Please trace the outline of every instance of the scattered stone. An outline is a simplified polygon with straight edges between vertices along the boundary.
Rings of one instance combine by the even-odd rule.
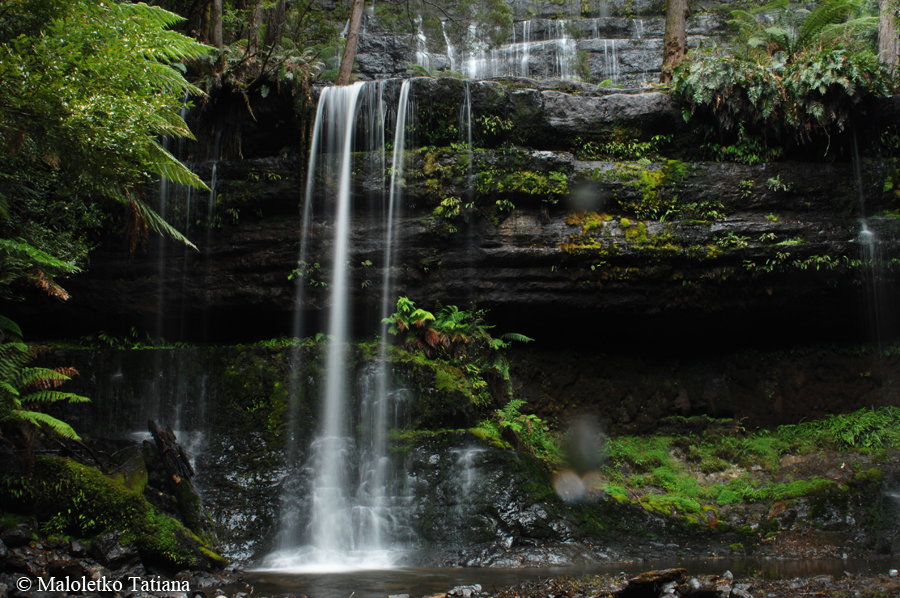
[[[131,562],[136,562],[139,557],[137,550],[132,546],[124,547],[119,543],[117,534],[108,532],[96,537],[91,545],[91,554],[101,563],[108,566],[119,565]]]
[[[482,592],[482,586],[479,584],[473,584],[475,585],[461,586],[455,586],[450,592],[446,593],[451,596],[460,596],[463,598],[469,598],[474,595],[478,594]]]
[[[896,569],[891,569],[890,571],[889,569],[888,575],[891,577],[898,577],[898,570]]]
[[[77,557],[84,557],[87,553],[87,549],[82,543],[77,540],[73,540],[70,545],[70,554]]]
[[[18,526],[11,528],[0,533],[0,539],[8,548],[14,548],[28,545],[33,540],[34,536],[32,529],[26,524],[19,524]]]

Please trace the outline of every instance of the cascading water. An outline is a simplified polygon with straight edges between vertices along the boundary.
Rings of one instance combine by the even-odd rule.
[[[302,474],[308,481],[308,496],[302,499],[308,513],[308,523],[299,514],[296,497],[287,497],[283,509],[282,549],[268,557],[263,565],[271,568],[315,571],[389,567],[397,555],[394,545],[409,536],[401,513],[409,507],[403,478],[392,474],[387,449],[388,430],[405,422],[406,390],[391,388],[386,339],[387,327],[382,325],[379,359],[365,369],[355,391],[360,398],[359,437],[350,435],[351,417],[347,397],[353,394],[347,382],[348,368],[347,351],[350,332],[349,295],[350,220],[353,197],[352,176],[355,150],[365,156],[379,151],[384,166],[384,120],[383,83],[358,83],[348,87],[325,88],[320,97],[314,129],[299,259],[301,271],[306,259],[313,206],[316,200],[315,177],[320,161],[328,173],[336,175],[331,253],[330,308],[327,331],[329,340],[320,434],[312,443]],[[408,80],[401,87],[397,109],[391,179],[386,207],[380,319],[392,312],[394,239],[396,217],[400,205],[404,170],[407,116],[411,111]],[[303,305],[303,276],[298,282],[297,301],[298,311]],[[302,313],[297,314],[294,332],[299,335],[302,329]],[[360,141],[365,147],[354,147]]]
[[[205,240],[205,244],[203,248],[204,256],[205,272],[208,277],[210,275],[212,268],[213,246],[214,234],[216,226],[216,212],[217,192],[216,187],[217,177],[218,159],[212,163],[210,185],[209,183],[210,192],[208,197],[207,206]],[[210,316],[207,310],[204,309],[202,320],[202,333],[204,341],[208,340],[210,324],[209,322]],[[212,301],[207,301],[203,304],[208,305]],[[218,158],[218,150],[215,157]],[[211,292],[210,288],[207,292]]]
[[[568,33],[569,22],[565,21],[542,21],[541,30],[546,39],[533,40],[534,22],[529,20],[513,28],[512,42],[493,49],[488,49],[488,45],[484,40],[484,33],[476,26],[472,26],[469,31],[470,43],[475,49],[466,55],[462,69],[463,75],[475,79],[483,79],[504,76],[528,77],[532,75],[532,57],[537,53],[548,54],[552,72],[547,75],[565,79],[571,78],[573,65],[577,51],[575,41]]]
[[[424,69],[429,73],[432,69],[432,62],[431,57],[427,50],[427,39],[423,31],[421,18],[417,18],[416,50],[415,54],[416,58],[416,64]]]
[[[569,23],[566,21],[554,21],[551,30],[556,41],[556,64],[554,75],[562,79],[571,79],[572,68],[577,52],[575,40],[569,36],[568,27]]]
[[[610,80],[614,83],[618,83],[619,77],[618,40],[612,39],[607,40],[603,40],[604,58],[604,79]]]

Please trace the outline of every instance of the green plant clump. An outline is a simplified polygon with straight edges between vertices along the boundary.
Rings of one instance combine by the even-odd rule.
[[[473,307],[467,311],[451,305],[445,307],[438,305],[435,313],[419,308],[408,297],[399,297],[397,304],[397,311],[383,321],[389,325],[388,332],[397,337],[399,344],[409,351],[421,353],[430,359],[436,359],[458,368],[471,377],[473,391],[478,401],[485,404],[491,400],[491,393],[496,397],[508,395],[509,365],[501,351],[512,341],[529,342],[534,339],[512,332],[493,339],[489,332],[491,327],[484,322],[485,311]]]
[[[827,153],[835,136],[849,127],[854,111],[869,98],[891,97],[895,87],[891,74],[877,59],[871,33],[877,19],[860,13],[861,7],[847,0],[827,0],[812,11],[789,10],[785,2],[773,26],[763,26],[753,13],[734,10],[732,23],[740,29],[739,43],[732,53],[716,49],[694,53],[674,71],[672,96],[681,103],[685,121],[696,119],[711,126],[711,135],[715,140],[711,147],[720,159],[736,159],[748,163],[772,159],[787,145],[821,143]]]
[[[527,402],[521,399],[512,399],[501,409],[495,411],[493,418],[483,420],[476,429],[493,438],[501,438],[507,436],[513,439],[517,449],[526,451],[550,464],[558,464],[562,457],[562,450],[559,444],[558,436],[548,424],[534,414],[521,414],[519,410]]]

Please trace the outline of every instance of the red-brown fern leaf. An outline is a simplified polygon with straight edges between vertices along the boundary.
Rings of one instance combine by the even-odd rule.
[[[144,248],[149,238],[149,228],[144,220],[140,215],[137,205],[132,198],[130,202],[130,206],[125,218],[124,233],[129,245],[129,259],[133,259],[136,250],[139,244]]]
[[[70,296],[67,292],[40,269],[32,269],[29,273],[36,286],[51,296],[64,301],[68,300]]]

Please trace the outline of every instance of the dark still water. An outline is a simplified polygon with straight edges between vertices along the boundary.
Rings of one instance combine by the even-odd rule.
[[[566,568],[478,569],[454,568],[429,569],[404,568],[326,573],[247,572],[244,580],[266,596],[287,593],[301,594],[313,598],[379,598],[385,598],[390,595],[407,594],[412,598],[416,598],[449,591],[456,586],[479,584],[487,592],[530,580],[571,575],[577,577],[594,574],[617,574],[622,572],[629,576],[656,569],[685,567],[690,575],[721,574],[729,569],[737,578],[757,576],[773,579],[787,579],[820,575],[832,575],[836,580],[844,577],[846,572],[854,576],[886,574],[889,569],[898,568],[899,560],[806,560],[726,559],[666,560]]]

